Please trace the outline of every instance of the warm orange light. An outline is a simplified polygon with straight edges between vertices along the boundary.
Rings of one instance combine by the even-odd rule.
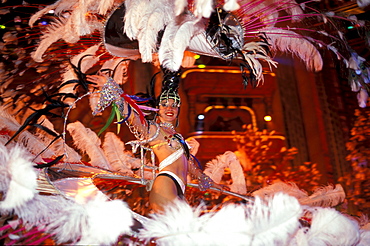
[[[264,115],[264,119],[267,123],[268,122],[272,121],[272,117],[270,115],[266,115],[265,117]]]

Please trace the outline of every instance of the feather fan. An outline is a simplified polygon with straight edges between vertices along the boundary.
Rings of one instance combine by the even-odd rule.
[[[309,41],[300,35],[294,32],[289,30],[285,30],[277,28],[268,28],[260,30],[260,32],[265,34],[270,42],[271,46],[273,50],[279,50],[283,52],[289,52],[294,54],[298,56],[306,65],[307,69],[314,71],[319,71],[322,69],[323,63],[321,56],[319,52],[315,46]]]
[[[67,125],[67,129],[70,133],[73,139],[75,146],[80,150],[85,153],[87,153],[91,160],[91,165],[94,166],[110,170],[110,166],[108,161],[104,154],[103,150],[100,147],[101,141],[95,132],[90,129],[83,126],[81,122],[77,121],[78,122],[71,123]]]
[[[316,190],[313,194],[308,197],[306,197],[299,199],[299,202],[303,205],[316,206],[327,207],[331,207],[335,206],[344,201],[345,197],[345,193],[342,186],[340,184],[336,184],[335,187],[330,185],[325,187],[322,187]]]
[[[354,220],[340,213],[334,209],[328,208],[322,208],[318,207],[309,209],[312,214],[312,220],[310,228],[306,233],[307,240],[309,245],[333,245],[334,242],[336,246],[337,245],[356,245],[360,237],[359,227],[358,223]]]
[[[111,132],[106,132],[103,145],[103,149],[106,156],[109,161],[111,167],[113,171],[116,171],[126,173],[133,176],[133,172],[131,170],[130,159],[132,159],[132,157],[125,153],[125,148],[124,143],[120,140],[118,136]]]
[[[172,71],[176,71],[180,68],[183,58],[185,49],[189,46],[191,38],[199,32],[203,26],[203,23],[198,21],[192,16],[177,16],[178,21],[169,23],[165,30],[158,53],[158,57],[161,64],[166,68]]]
[[[28,201],[32,199],[37,192],[36,189],[37,185],[36,178],[36,174],[33,168],[34,163],[30,161],[31,157],[22,147],[18,146],[13,147],[9,152],[5,146],[0,145],[1,167],[2,178],[1,187],[1,191],[5,194],[5,199],[0,202],[0,208],[4,210],[11,210],[17,207],[21,207]],[[8,184],[8,187],[4,186]]]

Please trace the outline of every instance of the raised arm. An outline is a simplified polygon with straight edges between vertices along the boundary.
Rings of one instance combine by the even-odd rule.
[[[120,113],[121,122],[116,122],[121,125],[124,121],[128,126],[137,139],[142,140],[147,139],[154,134],[155,130],[150,131],[150,126],[148,122],[145,118],[141,110],[138,105],[133,101],[129,95],[125,94],[119,86],[114,80],[103,75],[87,75],[87,80],[91,82],[96,83],[100,89],[100,93],[101,95],[97,106],[93,113],[96,114],[102,111],[111,104],[116,111]]]

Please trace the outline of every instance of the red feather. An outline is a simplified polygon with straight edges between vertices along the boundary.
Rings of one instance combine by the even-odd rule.
[[[143,125],[145,122],[144,115],[142,111],[141,111],[139,107],[135,102],[135,101],[130,98],[127,94],[122,94],[121,97],[123,97],[130,106],[134,108],[139,115],[140,119],[140,121]]]

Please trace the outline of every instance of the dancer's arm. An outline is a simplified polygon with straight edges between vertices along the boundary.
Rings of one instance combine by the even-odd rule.
[[[148,139],[155,131],[154,127],[150,128],[148,122],[144,117],[141,111],[128,95],[124,93],[118,85],[114,80],[103,75],[87,75],[87,80],[96,84],[103,87],[101,89],[101,95],[109,96],[109,100],[101,96],[99,103],[103,101],[108,101],[108,103],[115,103],[118,107],[122,117],[126,118],[127,116],[126,123],[135,137],[141,140]],[[121,91],[122,93],[118,92]]]
[[[190,157],[188,170],[189,170],[190,175],[196,179],[197,179],[199,187],[199,189],[203,191],[208,189],[212,187],[222,190],[229,190],[229,188],[225,186],[215,183],[211,178],[202,171],[195,157],[195,156],[198,151],[200,145],[198,141],[197,141],[193,138],[187,138],[186,141],[190,147],[190,151],[192,156]]]

